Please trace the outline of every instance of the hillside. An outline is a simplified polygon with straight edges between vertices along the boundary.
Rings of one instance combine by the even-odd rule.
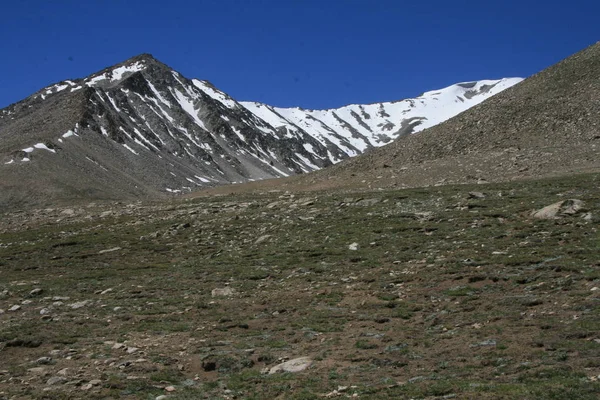
[[[0,226],[0,398],[166,399],[303,399],[340,398],[381,399],[596,399],[600,389],[600,265],[598,261],[598,230],[600,206],[600,174],[591,174],[550,180],[353,193],[320,193],[304,194],[277,192],[152,203],[94,204],[3,214]],[[568,198],[581,201],[585,210],[567,210],[550,219],[533,219],[531,212]]]
[[[600,168],[600,160],[597,156],[600,149],[600,42],[560,62],[445,122],[416,135],[405,136],[387,146],[369,151],[364,155],[338,164],[326,170],[288,181],[286,187],[321,189],[350,188],[379,188],[408,187],[458,183],[493,182],[596,171]]]
[[[43,89],[29,97],[0,111],[0,207],[24,207],[28,205],[49,205],[59,202],[106,200],[159,199],[208,187],[302,174],[326,167],[402,136],[436,124],[478,103],[520,81],[516,79],[462,83],[437,91],[428,92],[414,99],[368,105],[353,105],[334,110],[281,109],[258,103],[239,103],[206,81],[189,79],[146,53],[81,79],[67,80]]]

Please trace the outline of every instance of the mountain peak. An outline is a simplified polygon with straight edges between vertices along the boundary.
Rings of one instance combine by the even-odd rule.
[[[172,68],[158,60],[154,56],[149,53],[141,53],[122,62],[106,68],[86,78],[85,81],[88,86],[94,86],[102,82],[113,82],[122,80],[134,73],[146,70],[150,68],[168,71],[172,71]]]
[[[438,123],[466,109],[507,86],[494,81],[479,81],[471,88],[437,90],[426,98],[410,99],[401,102],[346,106],[338,109],[320,110],[284,109],[256,103],[239,103],[207,81],[187,78],[147,53],[142,53],[82,79],[56,84],[36,93],[19,106],[0,112],[0,127],[4,141],[0,145],[0,176],[7,177],[5,170],[11,172],[15,188],[23,183],[23,171],[30,171],[24,178],[37,180],[43,175],[53,182],[55,171],[60,170],[60,189],[66,198],[75,193],[92,192],[108,198],[153,197],[193,190],[202,187],[300,174],[325,167]],[[56,189],[48,186],[49,193]]]
[[[125,63],[142,61],[149,62],[158,62],[158,61],[152,54],[148,53],[141,53],[125,61]]]

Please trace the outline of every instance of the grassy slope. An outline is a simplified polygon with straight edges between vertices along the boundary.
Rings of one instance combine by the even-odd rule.
[[[69,211],[47,210],[31,214],[5,214],[0,220],[0,308],[7,312],[0,316],[0,397],[31,398],[155,398],[173,384],[172,398],[316,398],[342,386],[352,386],[342,393],[363,398],[436,398],[454,394],[459,398],[593,399],[600,390],[600,384],[589,378],[600,375],[600,289],[599,250],[600,174],[537,181],[471,186],[451,186],[355,194],[299,194],[294,197],[277,193],[231,197],[225,196],[149,205],[94,205]],[[528,212],[566,198],[582,198],[594,215],[588,223],[578,216],[552,221],[531,220]],[[312,356],[316,363],[308,370],[295,374],[264,375],[259,372],[286,357]],[[232,297],[211,297],[211,290],[228,286],[236,290]],[[64,369],[65,382],[47,386],[46,381]],[[113,347],[115,342],[139,349],[131,354]],[[485,192],[484,199],[468,199],[471,189]],[[49,365],[37,365],[34,360],[52,353]],[[373,205],[356,205],[358,198],[381,200]],[[102,382],[88,389],[85,385],[95,378]],[[48,308],[50,317],[41,318],[40,309]],[[20,311],[6,311],[14,304],[21,304]],[[69,305],[87,300],[85,305],[76,309]],[[33,288],[43,288],[42,294],[30,295]],[[351,243],[359,243],[357,251],[348,250]]]

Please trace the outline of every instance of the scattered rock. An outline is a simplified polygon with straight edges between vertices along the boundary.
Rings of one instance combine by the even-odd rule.
[[[82,308],[88,305],[88,304],[92,302],[89,300],[83,300],[85,301],[76,302],[68,306],[72,308],[73,309],[77,309]]]
[[[15,312],[21,309],[21,306],[19,305],[15,305],[11,306],[8,310],[10,312]]]
[[[286,372],[293,373],[302,371],[306,369],[311,366],[313,362],[310,357],[301,357],[299,358],[293,359],[283,363],[277,365],[269,369],[268,374],[274,374],[280,372]]]
[[[482,199],[486,197],[484,193],[476,191],[473,191],[468,193],[469,198],[476,199]]]
[[[50,357],[39,357],[35,362],[36,364],[43,365],[48,365],[53,363],[53,359]]]
[[[495,339],[488,339],[481,342],[471,345],[471,347],[483,347],[496,346],[497,343]]]
[[[177,389],[173,386],[167,386],[166,388],[165,386],[165,391],[169,392],[173,392]]]
[[[259,244],[264,242],[270,238],[272,236],[270,235],[262,235],[264,236],[260,236],[255,242],[255,244]]]
[[[211,291],[212,298],[213,297],[220,297],[231,296],[235,293],[233,289],[229,287],[224,287],[226,288],[216,288]]]
[[[355,203],[356,206],[364,206],[362,207],[372,206],[380,202],[382,200],[378,198],[372,198],[370,199],[366,199],[360,200]]]
[[[46,368],[44,367],[32,367],[34,368],[29,368],[27,371],[37,375],[44,375],[46,372]]]
[[[355,251],[359,249],[359,244],[355,242],[353,243],[348,246],[349,250],[351,250]]]
[[[29,296],[35,296],[40,295],[43,291],[44,290],[40,288],[36,288],[36,289],[31,290],[29,294],[31,295]]]
[[[277,201],[270,203],[265,207],[268,209],[272,209],[281,204],[283,202],[281,201]]]
[[[66,380],[64,377],[56,376],[55,377],[51,377],[51,378],[47,380],[46,384],[50,386],[55,385],[61,384],[66,382]]]
[[[578,199],[567,199],[550,205],[543,208],[535,211],[531,213],[531,216],[538,219],[555,219],[560,218],[565,216],[574,215],[584,210],[584,202]]]
[[[582,217],[585,221],[590,222],[593,220],[593,216],[591,212],[589,212],[582,215]]]
[[[98,254],[102,254],[117,251],[123,249],[120,247],[115,247],[113,248],[107,249],[99,251]]]

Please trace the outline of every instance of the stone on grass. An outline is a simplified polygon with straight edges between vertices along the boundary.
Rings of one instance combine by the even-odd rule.
[[[46,384],[50,386],[65,383],[66,381],[67,380],[63,377],[57,376],[53,377],[51,377],[51,378],[47,380]]]
[[[477,199],[481,199],[487,197],[482,192],[474,191],[468,193],[469,197],[470,198]]]
[[[578,199],[568,199],[566,200],[560,201],[533,212],[532,212],[531,216],[538,219],[555,219],[560,218],[565,216],[574,215],[584,210],[584,202]]]
[[[272,236],[270,235],[262,235],[264,236],[260,236],[255,242],[255,244],[259,244],[264,242],[270,238]]]
[[[111,248],[99,251],[98,254],[110,253],[111,252],[117,251],[123,249],[120,247],[113,247],[115,248]]]
[[[213,289],[211,293],[212,297],[218,297],[231,296],[235,293],[233,289],[229,287],[224,287],[226,288],[217,288]]]
[[[310,357],[301,357],[299,358],[293,359],[283,363],[277,365],[269,369],[268,374],[273,374],[281,372],[286,372],[293,373],[302,371],[306,369],[311,366],[313,361]]]

